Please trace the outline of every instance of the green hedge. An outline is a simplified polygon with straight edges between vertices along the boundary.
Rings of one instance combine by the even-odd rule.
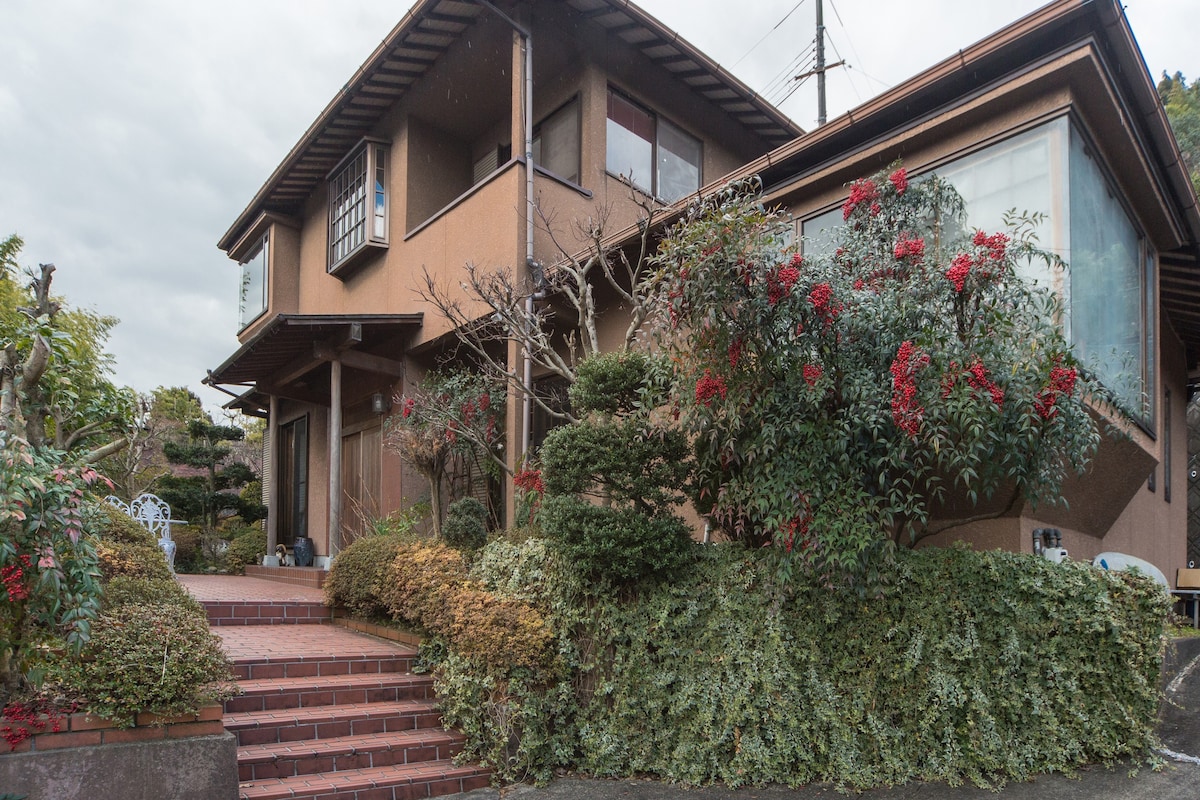
[[[623,600],[588,591],[546,560],[521,572],[546,575],[543,605],[558,636],[558,659],[543,672],[513,672],[502,682],[453,652],[437,671],[446,719],[469,734],[468,755],[485,758],[502,776],[544,778],[563,767],[603,776],[646,774],[691,784],[800,784],[823,780],[859,789],[921,779],[993,785],[1047,771],[1068,771],[1084,763],[1145,756],[1152,745],[1167,598],[1146,579],[1072,563],[1057,565],[1025,555],[952,548],[898,553],[899,580],[884,599],[866,601],[822,586],[783,589],[771,553],[728,546],[703,547],[693,567],[670,582],[642,586]],[[512,547],[500,558],[482,557],[476,566],[512,570]],[[503,576],[479,577],[486,585],[504,586]],[[544,549],[524,548],[529,557],[543,559]]]

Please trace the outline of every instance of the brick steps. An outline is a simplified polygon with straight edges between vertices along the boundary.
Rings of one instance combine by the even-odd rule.
[[[327,738],[438,727],[441,718],[432,701],[407,700],[391,702],[354,704],[227,714],[224,719],[225,728],[237,736],[239,745],[243,745]]]
[[[249,745],[238,749],[239,781],[278,779],[301,775],[449,760],[461,750],[463,737],[440,729],[421,729],[408,731],[340,737],[327,740],[310,740],[284,743]]]
[[[257,781],[241,788],[241,797],[247,800],[280,800],[284,799],[323,800],[334,797],[349,800],[406,800],[457,793],[488,786],[488,777],[471,766],[460,767],[446,761],[430,761],[419,764],[329,772],[316,775],[300,775],[288,778]]]
[[[307,599],[205,603],[212,624],[231,656],[242,694],[225,702],[223,725],[237,737],[240,797],[246,800],[411,800],[467,791],[489,785],[491,772],[473,765],[455,765],[452,760],[463,748],[464,736],[442,729],[431,677],[411,673],[416,647],[363,635],[329,623],[328,609]]]
[[[386,653],[366,653],[358,655],[324,655],[255,659],[233,661],[234,673],[238,681],[282,678],[325,677],[344,675],[365,675],[401,672],[409,673],[416,653],[412,649],[392,648]]]
[[[205,610],[210,626],[255,625],[300,624],[321,624],[330,622],[332,618],[332,610],[320,602],[287,602],[265,601],[235,602],[205,601],[201,603]]]
[[[225,709],[229,714],[343,704],[354,704],[408,700],[434,700],[433,683],[431,677],[406,673],[379,673],[332,677],[315,685],[311,677],[299,677],[240,681],[241,695],[226,702]]]

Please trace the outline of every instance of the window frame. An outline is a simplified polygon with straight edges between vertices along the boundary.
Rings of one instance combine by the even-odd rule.
[[[534,151],[540,150],[542,133],[547,126],[558,121],[568,114],[573,114],[575,127],[574,158],[574,175],[566,175],[551,169],[536,155],[533,160],[534,165],[549,175],[563,182],[582,187],[582,102],[579,94],[575,94],[544,117],[533,128],[532,146]]]
[[[239,260],[240,289],[239,296],[239,331],[244,330],[265,314],[269,310],[270,250],[270,232],[263,233],[259,241],[243,259]],[[260,265],[255,269],[261,273],[261,307],[251,316],[247,316],[247,308],[248,290],[252,283],[248,278],[250,272],[247,268],[256,261]]]
[[[698,192],[704,185],[704,142],[702,138],[694,136],[688,129],[671,119],[647,107],[616,87],[608,85],[606,96],[606,115],[605,170],[606,174],[627,183],[634,188],[664,203],[672,204]],[[661,132],[664,124],[680,136],[695,142],[698,156],[695,166],[697,175],[696,187],[675,198],[667,198],[661,194],[662,179]],[[632,175],[614,171],[610,162],[611,155],[609,137],[609,129],[612,124],[619,125],[650,144],[651,186],[647,187],[636,180]],[[649,141],[611,117],[611,99],[615,98],[649,117],[653,127],[654,141]]]
[[[372,137],[365,137],[326,175],[327,189],[326,257],[328,273],[339,277],[370,254],[388,248],[390,233],[390,142]],[[362,227],[357,241],[353,241],[355,229]]]

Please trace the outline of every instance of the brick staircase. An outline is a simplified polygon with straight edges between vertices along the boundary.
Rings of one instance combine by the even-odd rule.
[[[364,800],[407,800],[457,793],[487,786],[491,773],[475,766],[456,766],[450,759],[462,749],[463,736],[441,728],[431,678],[410,672],[416,648],[356,633],[331,623],[327,609],[317,602],[204,601],[213,629],[223,640],[243,694],[225,703],[224,727],[237,736],[240,797],[249,800],[288,798]]]

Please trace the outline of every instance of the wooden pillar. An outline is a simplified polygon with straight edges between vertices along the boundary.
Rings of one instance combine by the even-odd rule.
[[[270,452],[268,463],[269,469],[267,476],[267,518],[266,522],[267,536],[267,556],[274,557],[278,539],[280,484],[281,477],[278,467],[280,458],[279,441],[279,402],[277,396],[271,394],[269,404],[268,435],[268,445]]]
[[[340,360],[334,360],[330,362],[331,371],[329,433],[329,510],[328,555],[331,559],[340,551],[341,541],[342,499],[342,365]]]

